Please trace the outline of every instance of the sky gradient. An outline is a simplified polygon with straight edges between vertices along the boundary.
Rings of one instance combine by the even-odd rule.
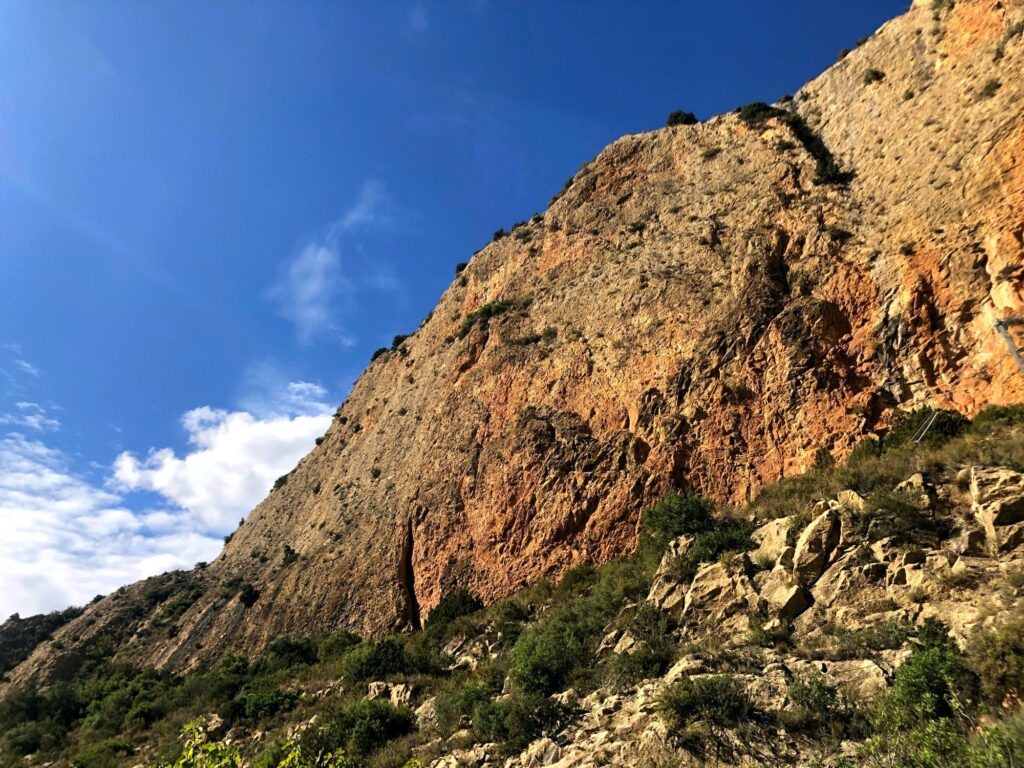
[[[0,327],[0,585],[0,619],[78,604],[129,580],[214,557],[222,537],[311,446],[375,349],[418,326],[464,261],[495,231],[539,211],[577,168],[618,136],[658,128],[672,109],[693,110],[701,119],[753,100],[771,101],[792,92],[834,62],[836,54],[906,8],[906,1],[731,3],[452,0],[444,3],[92,1],[7,0],[0,2]]]

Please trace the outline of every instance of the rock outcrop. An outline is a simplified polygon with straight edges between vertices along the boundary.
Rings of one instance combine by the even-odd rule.
[[[166,607],[184,591],[145,603],[137,586],[103,599],[55,633],[65,652],[48,643],[10,673],[15,684],[44,679],[115,628],[124,659],[182,669],[230,649],[254,654],[276,636],[346,627],[371,636],[418,625],[449,590],[465,585],[488,601],[586,560],[603,561],[633,548],[640,510],[671,487],[689,488],[722,501],[743,501],[774,479],[800,472],[828,454],[843,457],[864,435],[886,426],[894,409],[927,404],[974,412],[983,405],[1024,399],[1024,380],[993,322],[1024,311],[1024,37],[1013,32],[1024,13],[1020,0],[962,0],[936,16],[921,2],[776,107],[623,137],[585,164],[549,208],[474,254],[420,328],[370,363],[318,446],[278,483],[209,566],[183,580],[201,593],[171,619]],[[836,514],[826,509],[798,544],[767,602],[788,615],[856,586],[884,591],[893,579],[914,583],[922,563],[837,565]],[[1015,516],[978,477],[978,522],[999,549],[1016,542]],[[720,582],[756,591],[749,575],[708,571],[702,588],[682,600],[681,610],[697,611]],[[766,531],[764,553],[782,560],[785,548]],[[885,71],[869,83],[868,69]]]

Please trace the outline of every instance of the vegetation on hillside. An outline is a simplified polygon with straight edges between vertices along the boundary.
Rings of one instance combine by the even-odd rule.
[[[552,695],[571,687],[581,695],[603,686],[617,690],[665,673],[675,659],[695,647],[680,644],[666,616],[643,601],[668,544],[682,534],[692,542],[672,566],[684,579],[702,565],[753,548],[750,534],[755,524],[785,515],[806,515],[813,500],[850,488],[868,498],[864,516],[888,521],[887,527],[865,524],[864,535],[915,536],[938,524],[884,491],[916,471],[952,474],[964,464],[1001,465],[1024,471],[1024,407],[990,408],[970,422],[954,412],[911,413],[885,435],[860,445],[843,466],[820,467],[767,488],[744,509],[723,509],[693,494],[670,493],[642,515],[643,532],[634,555],[599,565],[581,563],[556,583],[542,581],[486,608],[470,591],[455,589],[429,615],[422,631],[369,642],[344,631],[322,636],[277,638],[257,660],[228,654],[209,667],[185,674],[134,668],[101,657],[47,690],[11,692],[0,704],[0,765],[66,759],[79,768],[102,768],[143,763],[181,768],[239,765],[243,757],[259,768],[405,766],[414,756],[425,761],[443,749],[436,737],[497,743],[511,755],[543,733],[554,733],[578,715],[572,704]],[[1024,718],[1006,711],[1024,692],[1024,615],[1012,615],[960,648],[938,622],[881,624],[859,631],[836,630],[809,643],[794,643],[784,632],[752,631],[749,648],[780,643],[806,659],[859,658],[872,649],[910,647],[890,691],[877,703],[860,706],[841,700],[828,682],[813,676],[791,682],[784,711],[762,712],[745,695],[732,670],[665,686],[658,710],[680,747],[712,751],[726,729],[783,728],[817,739],[861,741],[864,764],[894,766],[1011,766],[1024,760]],[[631,654],[598,654],[599,644],[611,628],[627,629],[638,645]],[[410,700],[366,699],[371,682],[408,685]],[[433,696],[434,724],[419,732],[414,709]],[[743,649],[728,653],[709,645],[701,650],[741,669]],[[238,736],[261,730],[263,739],[220,741],[232,729]],[[471,664],[458,659],[472,645],[484,649]]]

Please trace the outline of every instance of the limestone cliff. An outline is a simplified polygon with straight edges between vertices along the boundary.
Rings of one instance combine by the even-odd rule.
[[[585,560],[601,561],[632,549],[641,508],[675,485],[728,501],[746,501],[764,484],[807,468],[826,453],[842,458],[863,435],[885,427],[895,409],[927,404],[974,412],[984,405],[1024,400],[1024,378],[993,322],[1024,311],[1024,1],[961,0],[954,4],[918,3],[792,97],[773,105],[619,139],[581,169],[547,210],[476,253],[417,331],[370,363],[322,440],[249,516],[213,564],[177,580],[171,593],[155,599],[139,584],[98,602],[55,634],[67,652],[41,647],[10,675],[15,683],[48,676],[89,644],[114,635],[124,658],[182,668],[230,649],[255,653],[276,635],[348,627],[371,636],[416,625],[455,586],[465,586],[489,600]],[[179,599],[171,620],[165,606]]]

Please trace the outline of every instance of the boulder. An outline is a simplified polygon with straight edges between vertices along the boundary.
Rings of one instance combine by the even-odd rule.
[[[842,490],[837,495],[836,500],[841,507],[856,512],[864,512],[866,507],[866,503],[863,497],[852,490]]]
[[[793,521],[793,517],[783,517],[771,521],[755,530],[750,537],[760,546],[751,554],[756,563],[769,562],[775,565],[788,547],[788,539],[789,531]]]
[[[914,474],[896,486],[894,490],[910,499],[913,504],[919,509],[923,510],[931,508],[934,502],[934,489],[925,479],[922,473],[919,472]]]
[[[990,550],[994,553],[1014,549],[1024,541],[1024,474],[1003,467],[989,468],[973,467],[970,488],[972,499],[972,509],[975,519],[985,532]]]
[[[700,567],[692,582],[684,600],[683,615],[689,617],[695,614],[708,615],[719,619],[756,605],[757,596],[749,579],[736,565],[731,567],[720,561]]]
[[[794,585],[787,587],[779,587],[771,594],[765,596],[770,608],[779,620],[789,621],[795,618],[805,611],[811,604],[810,596],[805,588],[799,585]]]
[[[417,726],[420,731],[427,731],[435,729],[438,725],[435,707],[435,697],[432,696],[424,701],[420,706],[415,709],[414,714]]]
[[[805,528],[798,538],[794,554],[793,573],[798,583],[804,586],[811,586],[824,571],[834,550],[838,543],[840,531],[839,516],[836,510],[827,508]]]
[[[648,602],[669,614],[677,616],[681,613],[689,584],[682,584],[673,574],[675,561],[686,553],[693,540],[691,536],[682,536],[670,543],[652,580],[652,585],[647,597]]]

